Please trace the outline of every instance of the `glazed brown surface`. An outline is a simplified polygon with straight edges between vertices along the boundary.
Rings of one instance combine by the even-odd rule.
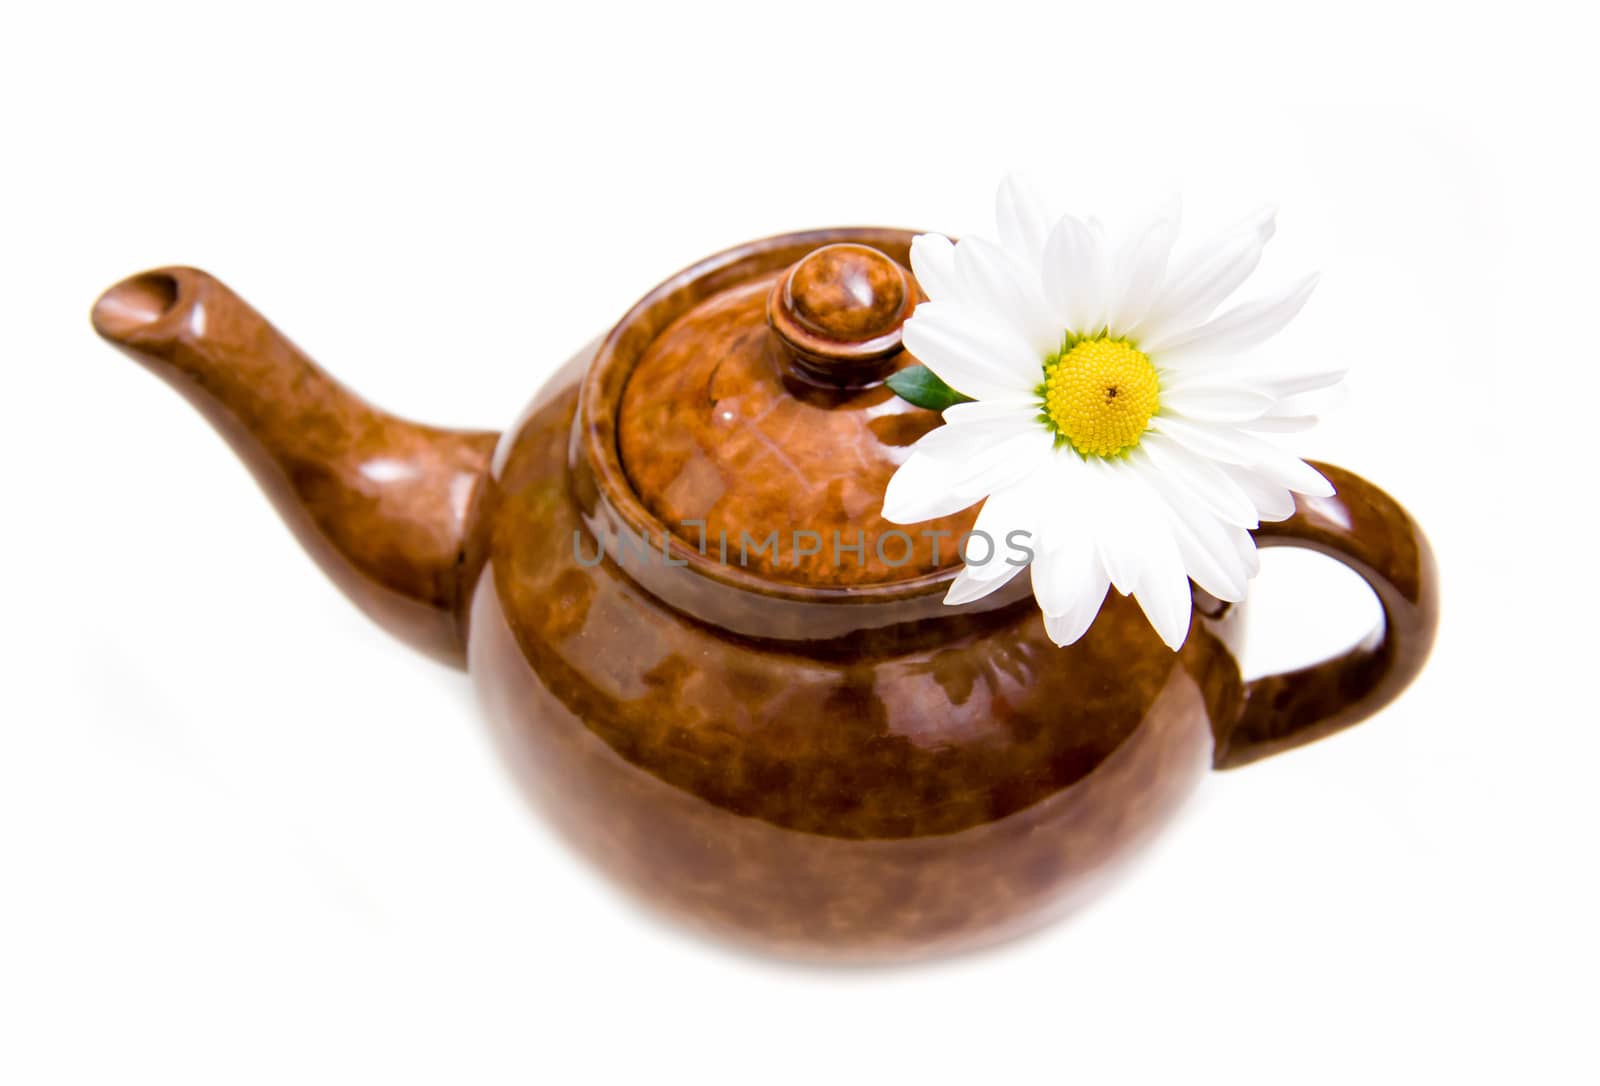
[[[141,273],[113,286],[96,302],[90,317],[97,332],[168,382],[194,404],[243,459],[309,554],[362,610],[395,635],[439,659],[459,665],[464,661],[462,590],[479,560],[470,548],[479,491],[498,434],[445,430],[406,421],[375,409],[334,381],[266,320],[218,280],[196,269],[176,267]]]
[[[972,510],[906,532],[881,516],[884,488],[915,440],[939,423],[938,416],[899,399],[886,387],[795,394],[785,382],[781,346],[765,320],[767,300],[776,276],[764,276],[727,291],[674,321],[652,344],[635,369],[622,397],[618,435],[622,462],[635,491],[655,517],[698,548],[701,529],[683,525],[700,521],[713,552],[726,540],[737,564],[746,535],[745,568],[766,577],[812,585],[854,585],[914,578],[957,563],[955,540],[972,525]],[[921,531],[943,531],[938,556]],[[915,359],[901,351],[891,366],[909,365]],[[779,547],[757,548],[775,530]],[[815,533],[796,544],[794,532]]]
[[[767,320],[781,346],[780,363],[791,380],[826,390],[871,387],[896,369],[904,325],[922,296],[909,270],[879,249],[846,241],[823,246],[799,260],[777,276],[767,300]]]
[[[1208,765],[1235,766],[1326,735],[1376,711],[1416,676],[1431,645],[1439,605],[1435,570],[1422,532],[1394,499],[1354,475],[1322,465],[1338,496],[1300,501],[1293,518],[1259,530],[1260,543],[1311,547],[1348,564],[1376,590],[1385,624],[1347,653],[1313,667],[1244,684],[1230,648],[1246,609],[1200,595],[1183,651],[1168,652],[1131,601],[1113,593],[1086,637],[1064,650],[1048,642],[1025,575],[986,599],[951,609],[940,600],[957,569],[949,562],[843,579],[729,565],[666,530],[664,519],[704,516],[713,531],[778,525],[870,531],[886,477],[933,416],[828,375],[860,374],[858,357],[795,379],[795,340],[763,319],[797,268],[812,330],[843,337],[872,333],[893,307],[876,258],[838,250],[809,266],[798,261],[833,244],[865,245],[904,262],[909,232],[867,228],[783,235],[715,255],[652,290],[602,341],[570,362],[491,452],[494,434],[429,429],[376,411],[339,386],[216,280],[190,269],[165,269],[118,283],[94,308],[94,327],[191,398],[244,457],[313,555],[368,613],[425,650],[459,660],[465,629],[468,663],[501,745],[531,797],[591,859],[653,903],[697,926],[787,954],[850,959],[917,956],[1004,939],[1059,914],[1092,892],[1115,863],[1164,822]],[[628,560],[601,546],[626,530],[656,542]]]
[[[1315,465],[1337,489],[1331,498],[1296,496],[1296,513],[1285,522],[1264,524],[1254,533],[1259,546],[1298,546],[1334,557],[1362,575],[1378,597],[1384,616],[1382,625],[1346,653],[1313,666],[1257,679],[1248,685],[1242,715],[1220,737],[1216,760],[1218,768],[1234,768],[1321,738],[1369,717],[1397,697],[1421,670],[1432,647],[1438,622],[1439,590],[1436,563],[1425,535],[1403,507],[1382,490],[1346,470],[1320,462]]]
[[[602,867],[691,923],[795,955],[882,958],[956,949],[1016,934],[1063,909],[1167,816],[1210,762],[1212,721],[1232,714],[1242,691],[1231,657],[1199,627],[1180,656],[1166,651],[1130,600],[1114,598],[1089,636],[1067,651],[1050,644],[1036,609],[1024,603],[1001,609],[981,637],[955,616],[922,647],[902,652],[892,640],[842,661],[819,646],[775,646],[710,630],[662,607],[612,562],[585,568],[574,559],[570,538],[584,526],[564,483],[575,392],[569,385],[525,422],[497,479],[501,514],[473,611],[470,661],[497,732],[530,795]]]

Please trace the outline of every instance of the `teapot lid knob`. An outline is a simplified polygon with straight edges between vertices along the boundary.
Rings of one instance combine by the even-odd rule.
[[[921,298],[913,277],[899,263],[877,249],[860,244],[842,243],[820,247],[792,265],[775,283],[767,303],[767,321],[781,343],[790,373],[813,384],[842,389],[867,387],[882,381],[896,367],[895,356],[901,349],[902,328]]]

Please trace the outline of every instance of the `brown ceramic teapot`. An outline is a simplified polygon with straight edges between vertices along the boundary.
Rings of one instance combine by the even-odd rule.
[[[506,433],[441,430],[386,415],[342,388],[217,279],[187,267],[144,272],[110,288],[93,307],[95,330],[186,394],[236,448],[314,558],[364,612],[416,648],[470,670],[505,750],[534,801],[595,861],[647,898],[691,922],[789,954],[892,958],[1006,938],[1058,912],[1170,815],[1207,767],[1234,767],[1326,735],[1376,712],[1415,676],[1431,645],[1438,607],[1434,565],[1423,533],[1391,497],[1352,474],[1320,464],[1338,496],[1300,500],[1293,517],[1258,529],[1257,541],[1325,552],[1359,572],[1382,601],[1383,625],[1346,654],[1306,669],[1244,683],[1232,649],[1243,609],[1196,593],[1191,631],[1180,653],[1168,650],[1128,599],[1112,594],[1088,634],[1067,649],[1052,645],[1024,584],[958,608],[941,602],[961,563],[954,547],[905,549],[881,516],[883,489],[911,443],[940,419],[892,395],[883,378],[911,362],[899,334],[920,293],[906,266],[911,233],[869,227],[798,233],[743,245],[690,267],[647,294],[600,343],[568,362]],[[924,527],[952,538],[971,525],[970,511]]]

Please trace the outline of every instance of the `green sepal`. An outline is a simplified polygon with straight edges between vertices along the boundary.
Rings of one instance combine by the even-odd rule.
[[[972,398],[964,395],[953,389],[925,366],[919,364],[897,371],[886,379],[887,386],[900,397],[918,407],[941,412],[954,404],[970,402]]]

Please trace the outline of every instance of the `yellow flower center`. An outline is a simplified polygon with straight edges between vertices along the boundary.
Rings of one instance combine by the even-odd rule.
[[[1069,443],[1081,454],[1112,458],[1136,446],[1159,406],[1159,382],[1157,372],[1147,356],[1122,339],[1101,338],[1080,340],[1045,360],[1045,380],[1041,388],[1045,420],[1057,430],[1058,440]]]

